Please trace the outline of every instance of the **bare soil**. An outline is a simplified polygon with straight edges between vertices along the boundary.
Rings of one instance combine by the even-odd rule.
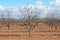
[[[29,32],[27,28],[25,28],[29,26],[17,26],[16,24],[12,25],[10,25],[10,27],[9,31],[6,25],[1,25],[4,26],[0,28],[0,40],[60,40],[60,31],[58,30],[60,30],[59,25],[57,30],[56,31],[54,26],[51,30],[49,26],[43,23],[41,23],[31,31],[30,32],[30,38],[29,36]]]

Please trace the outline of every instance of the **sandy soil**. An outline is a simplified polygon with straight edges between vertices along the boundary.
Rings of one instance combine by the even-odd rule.
[[[51,30],[49,27],[49,26],[43,23],[44,24],[40,23],[42,25],[39,25],[31,31],[30,30],[30,35],[29,37],[29,32],[27,28],[26,27],[28,26],[21,26],[13,25],[15,26],[11,25],[10,24],[10,29],[8,30],[7,26],[3,25],[3,27],[1,27],[0,32],[0,40],[60,40],[60,31],[58,30],[60,30],[59,25],[57,30],[56,31],[54,26]]]

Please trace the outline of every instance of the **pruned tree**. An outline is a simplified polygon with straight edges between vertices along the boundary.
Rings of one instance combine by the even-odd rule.
[[[0,14],[1,12],[0,17],[0,30],[2,26],[3,25],[6,23],[6,14],[5,16],[4,11],[1,11]]]
[[[57,30],[56,20],[57,18],[56,19],[57,14],[56,16],[56,10],[51,13],[47,14],[46,19],[47,17],[48,23],[47,23],[50,27],[51,30],[53,26],[54,28],[55,26],[55,30]]]
[[[10,28],[10,24],[9,26],[10,23],[11,14],[10,16],[11,12],[12,14],[12,8],[6,8],[5,12],[7,17],[7,26],[9,30]]]
[[[26,24],[23,26],[28,25],[29,33],[29,37],[30,35],[30,31],[35,28],[38,24],[40,20],[39,19],[40,14],[40,10],[36,9],[35,7],[33,10],[31,5],[29,8],[29,5],[25,7],[19,12],[23,13],[24,17],[24,19],[26,19],[24,24]],[[34,12],[34,10],[35,10],[35,11]],[[25,14],[25,15],[24,16],[24,14]]]

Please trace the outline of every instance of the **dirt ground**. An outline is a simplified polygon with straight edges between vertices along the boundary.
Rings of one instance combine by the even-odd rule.
[[[20,27],[15,25],[13,27],[12,24],[9,30],[8,29],[8,28],[4,26],[0,29],[0,40],[60,40],[60,30],[59,32],[60,28],[59,27],[56,31],[54,26],[51,30],[48,26],[49,25],[42,24],[40,25],[38,25],[35,29],[34,27],[33,31],[30,31],[30,37],[29,35],[29,31],[26,30],[29,30],[23,27],[24,26]]]
[[[0,37],[0,40],[60,40],[60,37],[54,37],[56,36],[52,37],[48,37],[50,36],[46,37],[22,37],[22,38],[15,36],[16,37],[9,36],[11,37]]]
[[[34,32],[31,33],[31,37],[29,37],[28,31],[27,33],[25,32],[20,33],[22,32],[18,33],[20,32],[12,32],[14,33],[10,32],[1,32],[0,35],[0,40],[60,40],[60,32],[39,32],[34,34]],[[40,35],[40,33],[41,33],[41,34]]]

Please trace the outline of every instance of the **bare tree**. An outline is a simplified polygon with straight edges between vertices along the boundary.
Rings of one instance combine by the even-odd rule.
[[[2,26],[3,25],[6,23],[6,14],[5,16],[4,11],[1,11],[0,14],[1,12],[0,17],[0,29]]]
[[[10,28],[10,24],[9,26],[10,22],[9,23],[10,19],[11,15],[10,15],[12,12],[12,8],[6,8],[5,14],[6,12],[7,16],[7,24],[9,30]]]
[[[29,37],[30,35],[30,31],[38,25],[39,21],[39,17],[38,17],[40,13],[40,9],[38,12],[38,9],[32,9],[32,7],[29,7],[29,4],[27,8],[27,5],[26,8],[25,8],[20,12],[24,14],[25,14],[24,17],[26,20],[25,19],[25,24],[28,25],[29,33]],[[25,9],[25,10],[24,11],[24,9]],[[34,10],[35,10],[35,11],[34,12]],[[25,18],[25,16],[26,16],[26,17]]]
[[[56,19],[57,19],[56,16],[56,11],[51,12],[53,13],[47,14],[47,16],[46,17],[48,21],[48,23],[47,23],[50,27],[51,30],[54,25],[55,29],[56,30],[57,30]]]

